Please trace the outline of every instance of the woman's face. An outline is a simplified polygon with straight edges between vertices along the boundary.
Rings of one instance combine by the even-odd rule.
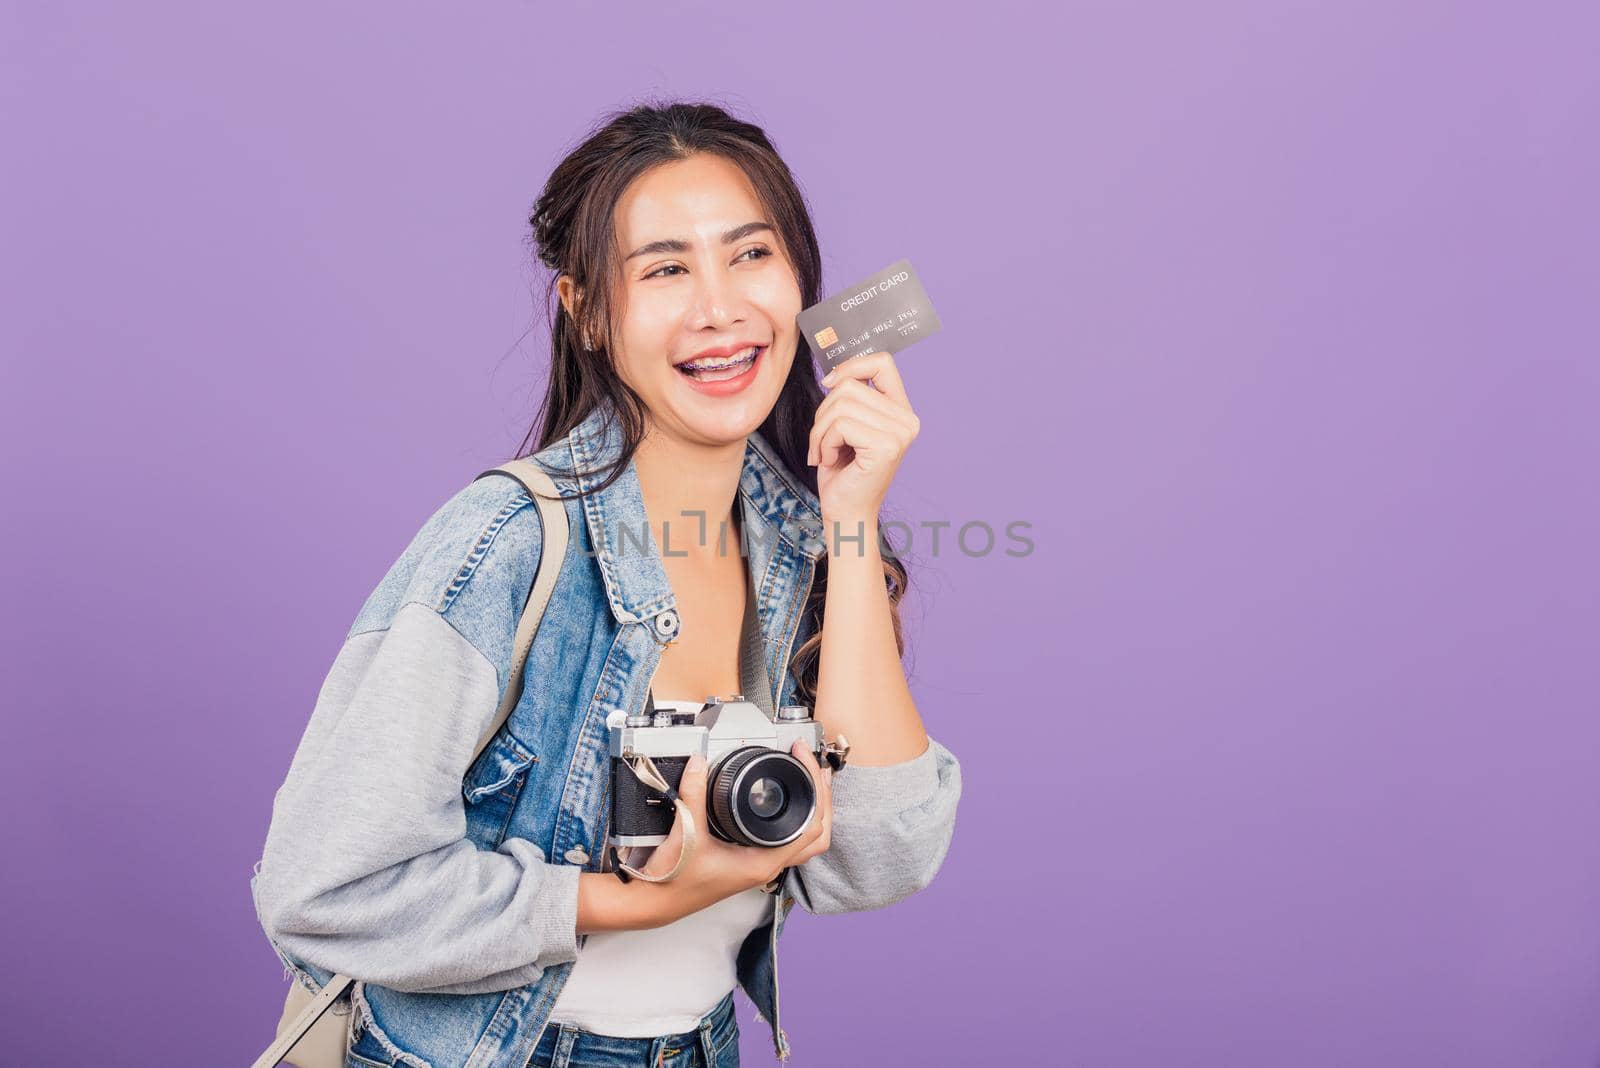
[[[623,262],[619,294],[620,333],[612,347],[621,377],[648,405],[653,432],[692,444],[728,444],[743,439],[760,426],[774,406],[794,358],[801,298],[795,271],[748,178],[737,165],[718,155],[702,153],[653,168],[631,183],[615,209],[614,223]],[[690,376],[688,365],[727,365]]]

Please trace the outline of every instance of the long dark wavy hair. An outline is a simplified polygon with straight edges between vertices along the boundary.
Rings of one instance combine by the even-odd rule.
[[[821,300],[821,260],[810,212],[797,182],[763,130],[710,103],[671,102],[638,105],[606,116],[554,169],[531,211],[529,242],[549,274],[542,299],[550,324],[551,352],[548,390],[518,455],[529,455],[564,437],[599,405],[608,404],[619,422],[624,446],[616,462],[591,492],[608,485],[624,471],[645,433],[647,405],[620,377],[609,343],[618,325],[616,293],[623,273],[614,227],[614,208],[630,184],[653,167],[701,153],[718,154],[739,167],[750,180],[795,269],[804,308]],[[816,471],[806,462],[811,426],[823,395],[803,340],[798,338],[789,374],[774,406],[758,430],[794,477],[816,494]],[[794,651],[790,664],[802,702],[814,702],[829,558],[826,552],[820,559],[804,612],[811,636]],[[883,558],[897,650],[905,652],[899,605],[909,585],[907,568],[891,544],[884,545]],[[557,282],[564,273],[584,297],[576,302],[576,321],[557,296]]]

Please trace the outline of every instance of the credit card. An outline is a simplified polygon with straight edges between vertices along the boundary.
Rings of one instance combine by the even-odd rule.
[[[801,312],[796,322],[820,365],[827,371],[850,359],[883,350],[895,354],[914,343],[939,331],[941,324],[918,277],[905,258]]]

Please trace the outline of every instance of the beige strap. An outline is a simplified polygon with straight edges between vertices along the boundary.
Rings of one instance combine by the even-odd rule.
[[[480,478],[493,473],[509,474],[521,481],[541,513],[543,529],[541,562],[516,632],[510,676],[495,718],[479,742],[476,751],[479,755],[507,720],[521,697],[526,658],[558,577],[566,551],[569,532],[566,513],[557,489],[547,473],[529,459],[519,459],[482,473]],[[554,566],[544,566],[554,560]]]
[[[619,850],[617,862],[618,867],[632,877],[649,882],[663,883],[674,879],[693,855],[696,843],[696,825],[690,808],[676,789],[672,788],[648,755],[636,754],[623,758],[637,777],[648,786],[671,797],[677,809],[677,819],[683,821],[684,831],[678,860],[670,871],[662,875],[650,875],[622,861]]]
[[[334,975],[307,1006],[278,1036],[275,1042],[253,1063],[252,1068],[272,1068],[288,1055],[301,1038],[333,1005],[351,984],[352,978],[342,975]]]
[[[474,479],[497,473],[509,475],[521,482],[540,511],[543,530],[541,554],[536,577],[518,623],[507,685],[493,722],[478,742],[470,765],[478,759],[514,709],[521,696],[526,659],[564,561],[569,535],[567,515],[558,490],[548,474],[533,461],[523,458],[483,472]],[[280,1032],[275,1042],[253,1063],[252,1068],[271,1068],[279,1063],[351,985],[353,978],[336,973],[299,1015]]]

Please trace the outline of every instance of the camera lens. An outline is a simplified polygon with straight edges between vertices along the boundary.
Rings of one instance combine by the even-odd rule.
[[[782,785],[775,779],[764,777],[752,783],[748,793],[751,810],[758,816],[769,819],[780,813],[785,804],[787,795]]]
[[[815,809],[816,797],[815,786],[805,766],[790,753],[761,746],[746,746],[729,753],[712,772],[708,785],[708,816],[713,834],[737,844],[776,847],[795,840],[804,829]]]

